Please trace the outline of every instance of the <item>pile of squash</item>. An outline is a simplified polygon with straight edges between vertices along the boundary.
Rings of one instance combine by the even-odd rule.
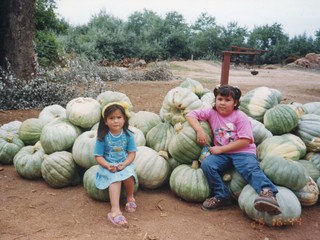
[[[210,194],[208,183],[200,167],[199,159],[202,149],[196,142],[196,134],[184,117],[192,110],[213,106],[215,97],[212,92],[202,86],[200,82],[187,77],[180,85],[172,89],[166,94],[159,113],[145,111],[133,112],[133,107],[129,98],[121,92],[107,91],[100,93],[96,99],[81,97],[70,100],[65,108],[59,105],[51,105],[44,108],[40,113],[38,118],[31,118],[24,121],[12,121],[0,127],[0,164],[13,164],[18,174],[27,179],[42,178],[50,187],[59,188],[83,184],[86,193],[94,199],[101,201],[109,201],[108,190],[100,190],[95,187],[95,176],[98,166],[93,157],[93,153],[102,107],[111,102],[125,102],[131,115],[129,119],[130,130],[134,132],[138,150],[134,163],[139,182],[136,183],[136,188],[156,189],[167,184],[176,196],[188,202],[203,202]],[[276,216],[256,211],[252,205],[257,194],[249,184],[234,170],[225,173],[223,178],[241,209],[252,219],[261,221],[271,226],[293,225],[293,221],[299,220],[303,206],[312,206],[318,203],[320,182],[320,102],[283,104],[281,91],[266,87],[258,87],[246,93],[241,99],[240,109],[250,117],[261,168],[265,173],[279,188],[277,196],[282,213]],[[211,129],[207,122],[201,122],[209,139],[212,135]]]

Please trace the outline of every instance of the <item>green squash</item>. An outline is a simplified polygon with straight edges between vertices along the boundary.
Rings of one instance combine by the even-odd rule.
[[[191,164],[195,160],[199,159],[202,150],[202,146],[198,145],[196,139],[196,133],[189,123],[187,122],[181,124],[176,124],[174,127],[176,134],[172,138],[169,144],[168,149],[170,155],[177,161],[183,164]],[[200,122],[200,123],[204,130],[207,135],[208,144],[212,144],[212,132],[210,127],[207,122]]]
[[[261,168],[269,179],[273,182],[278,185],[284,186],[294,191],[298,190],[305,186],[309,178],[309,174],[303,165],[297,161],[295,161],[278,156],[267,155],[260,163]]]
[[[306,154],[305,159],[308,160],[309,160],[314,163],[314,164],[319,171],[320,171],[320,153],[316,152],[310,152]]]
[[[48,185],[54,188],[61,188],[69,186],[73,186],[77,185],[81,182],[81,178],[79,174],[77,165],[74,161],[71,153],[66,151],[59,151],[53,153],[49,155],[45,155],[41,167],[41,173],[43,178]]]
[[[265,212],[261,212],[257,211],[254,207],[254,200],[258,195],[254,189],[248,184],[242,190],[238,199],[239,206],[242,211],[246,213],[247,216],[253,220],[258,224],[270,226],[278,227],[294,225],[301,225],[301,211],[302,213],[301,205],[297,197],[292,191],[285,187],[277,186],[279,192],[276,196],[278,202],[281,210],[281,214],[273,216]]]
[[[129,120],[129,125],[140,129],[143,133],[145,137],[149,131],[154,127],[160,123],[162,122],[162,120],[159,115],[153,112],[147,111],[141,111],[137,112],[132,112],[131,116]]]
[[[296,135],[300,137],[305,144],[309,152],[320,152],[320,115],[312,114],[305,114],[300,118],[299,122],[295,131]]]
[[[97,163],[94,156],[93,152],[95,147],[97,136],[97,131],[93,130],[89,131],[87,131],[78,136],[75,141],[72,148],[72,155],[75,162],[81,167],[85,169],[87,169],[94,165],[98,164]]]
[[[289,133],[278,136],[273,136],[266,139],[260,144],[257,147],[257,156],[260,162],[261,161],[268,155],[272,155],[279,156],[289,159],[294,160],[298,160],[304,157],[306,153],[307,149],[305,143],[297,136],[293,134]]]
[[[146,146],[139,146],[137,151],[136,156],[134,161],[135,169],[139,182],[139,186],[148,189],[155,189],[161,187],[169,181],[171,170],[170,166],[168,162],[168,157],[167,152],[158,152]]]
[[[41,166],[44,159],[45,152],[44,151],[39,141],[35,145],[22,147],[19,152],[14,156],[13,162],[15,169],[19,175],[25,178],[30,179],[42,178],[41,170]]]
[[[22,122],[21,126],[20,126],[18,134],[19,134],[19,138],[26,144],[24,145],[33,145],[37,143],[40,139],[41,134],[42,130],[46,123],[42,120],[38,118],[31,118]]]
[[[202,84],[198,81],[190,78],[186,78],[179,86],[183,88],[187,88],[191,90],[194,93],[200,98],[202,97],[205,92],[205,90]]]
[[[54,105],[45,106],[47,107],[43,108],[39,114],[38,118],[45,122],[46,123],[48,123],[57,118],[65,118],[67,117],[66,113],[66,109],[60,105],[56,104],[52,104]]]
[[[250,117],[249,116],[250,122],[251,120],[253,135],[254,139],[254,143],[258,146],[261,143],[266,139],[273,136],[273,135],[264,125],[264,124]]]
[[[229,173],[224,174],[223,179],[226,183],[225,183],[229,189],[230,193],[231,193],[233,198],[237,200],[243,188],[248,184],[246,180],[241,176],[237,170],[233,169],[234,170],[227,172]]]
[[[100,121],[101,116],[101,112],[100,105],[98,101],[92,98],[88,97],[80,97],[73,99],[67,103],[66,110],[66,114],[67,118],[70,122],[76,126],[83,128],[90,128],[95,124]]]
[[[209,108],[213,107],[213,106],[215,103],[215,97],[213,91],[207,91],[201,98],[201,100],[205,108]]]
[[[8,132],[9,133],[10,133],[18,135],[19,129],[22,123],[21,121],[15,120],[13,121],[12,121],[8,123],[4,124],[1,126],[0,127],[0,137],[1,135],[6,136]]]
[[[0,163],[3,164],[12,164],[13,162],[14,156],[19,152],[21,148],[25,146],[23,141],[19,138],[17,134],[15,134],[12,132],[8,132],[4,134],[1,134],[0,137]]]
[[[146,136],[146,146],[147,146],[153,149],[158,152],[160,151],[164,151],[168,152],[168,147],[171,140],[175,133],[173,126],[168,122],[164,122],[156,125],[156,126],[149,130]]]
[[[305,114],[312,114],[320,108],[320,102],[310,102],[303,104],[303,107],[305,111]]]
[[[165,121],[169,122],[173,126],[178,123],[182,123],[186,122],[186,115],[193,110],[202,108],[204,106],[202,102],[194,92],[187,88],[177,87],[170,90],[166,95],[163,101],[160,111],[160,117]]]
[[[44,126],[41,133],[40,140],[42,146],[46,154],[50,154],[57,151],[62,151],[66,150],[71,149],[76,139],[81,133],[81,129],[70,122],[64,118],[57,118]]]
[[[279,90],[271,88],[265,87],[259,87],[252,90],[251,90],[241,97],[239,109],[246,113],[249,116],[257,120],[258,121],[263,122],[263,118],[266,111],[267,110],[279,104],[282,99],[282,94]]]
[[[294,191],[295,196],[296,195],[300,202],[302,206],[312,206],[317,204],[319,197],[319,189],[315,181],[310,177],[306,185],[301,189],[297,191]]]
[[[290,107],[286,104],[279,104],[267,110],[266,111],[264,115],[263,122],[263,123],[268,130],[274,135],[281,135],[287,133],[288,133],[294,129],[297,125],[299,120],[299,117],[293,108]]]
[[[139,129],[133,126],[129,126],[129,130],[131,130],[134,134],[134,138],[137,146],[145,146],[146,144],[146,138],[143,132]]]
[[[199,161],[193,161],[192,165],[182,164],[175,168],[171,174],[169,183],[171,191],[176,195],[181,198],[188,202],[203,202],[206,198],[210,196],[210,190],[208,182],[201,168],[199,168]]]
[[[128,109],[127,109],[129,113],[132,111],[133,106],[129,98],[126,94],[120,92],[107,90],[101,93],[96,97],[96,100],[99,102],[101,109],[106,105],[112,102],[123,102],[127,104]]]
[[[83,184],[85,191],[91,198],[100,201],[110,202],[109,193],[109,188],[103,189],[104,190],[99,189],[95,186],[96,176],[99,166],[100,165],[94,165],[85,171],[83,178]],[[121,194],[120,198],[125,198],[126,196],[124,185],[122,184]],[[137,181],[135,184],[135,192],[137,192],[139,187],[139,183]]]
[[[308,173],[308,174],[315,182],[320,176],[320,170],[318,169],[317,168],[315,164],[311,161],[303,159],[300,159],[298,162],[302,164],[306,169]]]

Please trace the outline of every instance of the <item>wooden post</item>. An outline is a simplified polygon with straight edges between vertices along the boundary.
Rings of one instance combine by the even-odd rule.
[[[221,76],[220,85],[227,85],[228,83],[229,73],[230,65],[231,53],[229,52],[223,52],[223,60],[221,72]]]

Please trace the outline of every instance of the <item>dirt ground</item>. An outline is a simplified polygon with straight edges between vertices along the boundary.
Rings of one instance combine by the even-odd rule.
[[[19,176],[12,165],[0,165],[0,240],[27,239],[118,239],[150,240],[215,239],[219,240],[228,239],[252,239],[271,240],[282,239],[312,240],[319,239],[320,204],[308,208],[303,206],[301,218],[301,224],[279,228],[275,227],[260,226],[245,215],[236,203],[229,209],[215,212],[201,211],[200,204],[185,202],[174,195],[167,186],[154,190],[139,189],[136,195],[138,210],[134,213],[124,213],[129,223],[129,228],[116,228],[107,221],[107,214],[111,208],[109,203],[95,201],[87,195],[82,185],[60,189],[54,189],[50,187],[42,180],[26,180]],[[218,63],[198,61],[189,61],[185,62],[170,62],[175,79],[171,81],[131,82],[106,82],[106,90],[118,91],[126,94],[130,99],[134,107],[134,111],[144,110],[159,113],[164,97],[169,90],[177,86],[187,77],[200,81],[206,88],[213,89],[220,81],[221,65]],[[309,70],[297,70],[281,68],[269,69],[258,68],[259,74],[255,76],[251,75],[249,69],[238,67],[231,67],[229,79],[230,84],[239,86],[244,94],[255,87],[266,86],[280,90],[283,94],[285,102],[296,102],[305,103],[315,101],[320,101],[320,72]],[[23,120],[33,117],[38,117],[40,110],[25,110],[0,112],[0,125],[15,120]]]

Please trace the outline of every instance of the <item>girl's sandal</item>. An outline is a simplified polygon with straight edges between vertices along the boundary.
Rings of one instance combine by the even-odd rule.
[[[137,206],[134,200],[130,200],[132,201],[128,201],[125,206],[125,210],[126,212],[130,212],[131,213],[136,211]]]
[[[108,220],[115,225],[121,227],[128,227],[128,223],[125,217],[120,213],[116,214],[116,213],[109,212],[111,213],[108,213]]]

